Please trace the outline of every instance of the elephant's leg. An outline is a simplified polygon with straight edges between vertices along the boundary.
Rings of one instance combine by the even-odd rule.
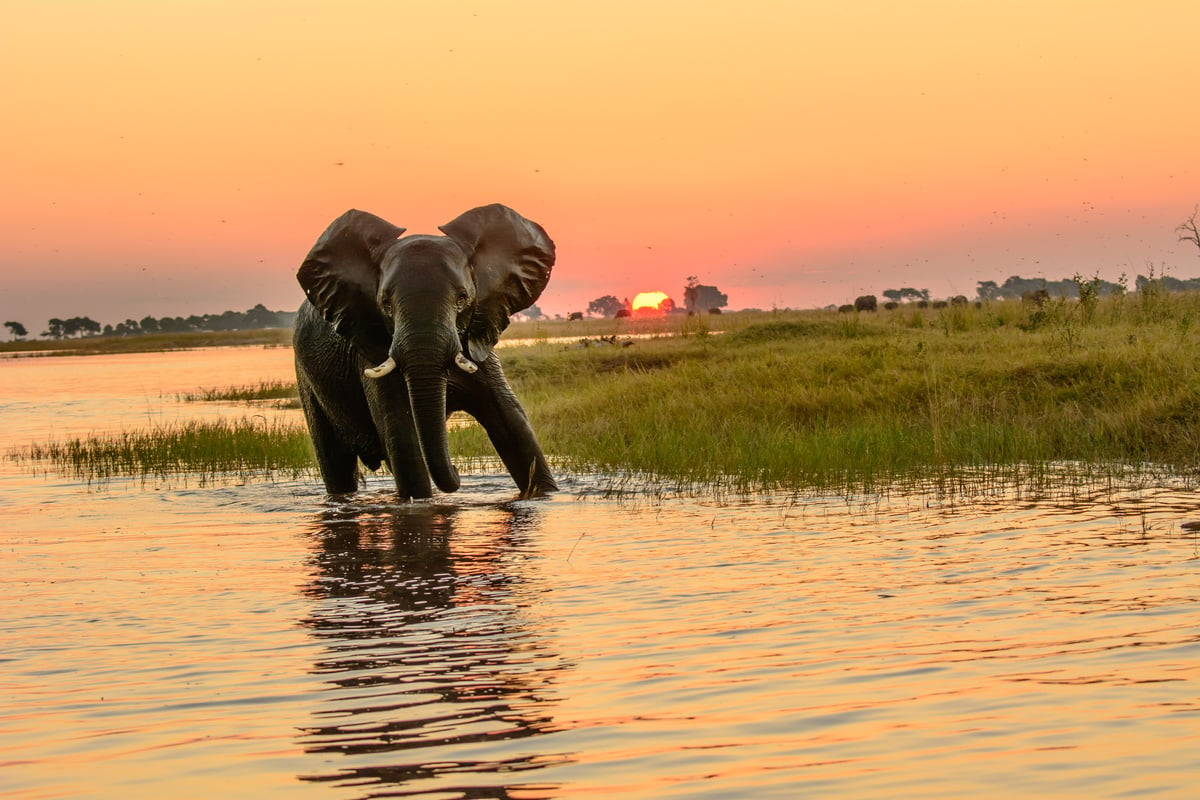
[[[358,486],[357,454],[342,441],[333,425],[309,392],[301,387],[301,402],[306,418],[321,474],[327,491],[331,494],[351,493],[357,490]]]
[[[383,444],[389,469],[393,475],[398,496],[408,498],[428,498],[432,496],[432,486],[428,469],[424,460],[415,425],[404,377],[397,371],[396,373],[364,383],[373,422]]]
[[[470,394],[463,403],[464,409],[482,425],[510,475],[520,489],[523,496],[533,496],[557,490],[557,485],[525,412],[509,386],[494,356],[482,368],[482,390]]]

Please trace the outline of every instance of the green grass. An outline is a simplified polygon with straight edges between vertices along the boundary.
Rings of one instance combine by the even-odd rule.
[[[1086,317],[1077,302],[1054,302],[1040,308],[1017,303],[841,315],[823,311],[720,318],[726,334],[656,340],[621,349],[567,351],[551,346],[501,351],[508,371],[546,450],[572,468],[651,474],[687,483],[740,489],[869,487],[899,480],[955,480],[966,475],[1022,473],[1029,481],[1060,472],[1064,463],[1089,478],[1130,472],[1192,473],[1200,460],[1200,295],[1147,295],[1101,299]],[[489,446],[478,429],[452,432],[452,452],[478,455]]]
[[[863,490],[904,482],[933,482],[952,487],[1000,476],[1029,483],[1075,475],[1082,481],[1129,479],[1130,475],[1192,479],[1200,463],[1200,294],[1172,295],[1149,292],[1080,302],[1058,301],[1039,307],[1013,301],[938,309],[904,308],[876,313],[768,312],[660,320],[524,323],[507,335],[542,342],[498,351],[547,453],[565,470],[609,472],[613,481],[668,482],[701,490]],[[234,464],[244,449],[263,451],[254,464],[266,464],[276,448],[287,452],[286,469],[311,469],[311,450],[300,422],[273,437],[229,426],[208,431],[208,438],[230,440],[225,458]],[[71,458],[102,461],[108,474],[188,470],[202,458],[205,470],[222,470],[221,462],[171,444],[172,458],[109,457],[104,443],[78,442]],[[478,425],[451,429],[451,452],[468,469],[495,456]],[[148,431],[151,449],[163,449],[161,431]],[[630,333],[677,334],[628,341]],[[134,443],[122,440],[118,449],[135,450]]]
[[[315,476],[315,461],[310,440],[302,424],[253,417],[230,421],[194,421],[155,427],[149,430],[92,435],[34,444],[9,452],[9,458],[19,462],[42,462],[51,464],[58,472],[90,482],[119,477],[136,477],[148,481],[166,481],[176,476],[195,476],[202,484],[232,478],[238,479]]]
[[[224,388],[201,388],[194,392],[178,395],[177,399],[183,402],[231,402],[251,404],[267,401],[273,401],[272,406],[282,408],[300,408],[296,385],[294,381],[263,381],[258,384]]]

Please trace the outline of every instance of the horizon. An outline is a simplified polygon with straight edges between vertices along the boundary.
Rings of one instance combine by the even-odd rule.
[[[1139,285],[1143,280],[1174,281],[1185,284],[1197,284],[1178,288],[1166,287],[1169,292],[1200,291],[1200,275],[1186,279],[1168,274],[1139,274],[1131,277],[1123,274],[1114,282],[1096,276],[1075,275],[1056,279],[1013,275],[1002,281],[989,280],[977,282],[974,294],[965,296],[969,301],[1002,302],[1021,299],[1020,290],[1045,288],[1050,299],[1073,299],[1079,297],[1078,290],[1073,294],[1069,289],[1079,281],[1101,280],[1100,297],[1116,293],[1135,294],[1141,291]],[[272,308],[260,302],[244,310],[229,309],[187,315],[177,314],[145,315],[160,321],[224,316],[228,314],[243,315],[261,309],[272,314],[295,315],[296,309]],[[822,306],[766,309],[746,306],[739,307],[729,306],[720,309],[726,313],[777,311],[786,312],[825,311],[837,309],[847,304],[830,303]],[[882,309],[888,292],[906,289],[925,293],[929,302],[951,301],[952,295],[938,296],[926,289],[898,284],[884,289],[866,293],[875,297]],[[6,326],[11,322],[21,323],[29,331],[25,337],[18,337],[5,330],[0,341],[11,341],[44,338],[70,338],[74,337],[51,337],[48,331],[32,333],[38,325],[31,326],[23,320],[7,320],[0,324]],[[72,316],[95,322],[106,328],[141,320],[128,316],[115,320],[100,320],[84,314]],[[573,312],[561,313],[542,312],[541,318],[530,318],[519,311],[512,319],[566,321]],[[662,291],[647,294],[662,294],[674,304],[663,314],[680,315],[687,313],[681,298],[679,302]],[[992,289],[1007,292],[999,296],[984,298],[983,292],[985,283],[993,284]],[[574,310],[591,319],[613,318],[605,314],[593,314],[586,307]],[[901,307],[918,304],[917,297],[907,297],[896,302]],[[51,317],[46,320],[47,328],[52,320],[63,322],[72,317]],[[129,335],[119,331],[114,334],[106,333],[92,335]],[[1007,286],[1014,282],[1021,285],[1015,288]],[[632,304],[636,308],[638,304],[636,297]],[[537,302],[533,307],[541,308]],[[266,327],[288,327],[289,325]]]
[[[8,11],[9,30],[20,31],[0,54],[6,74],[26,76],[1,87],[9,114],[2,136],[6,179],[0,252],[0,318],[34,326],[73,316],[112,319],[210,314],[214,308],[295,309],[303,298],[294,271],[325,226],[349,207],[369,210],[414,233],[431,231],[470,207],[500,201],[543,225],[558,246],[558,264],[538,307],[550,317],[584,309],[595,297],[661,291],[676,299],[689,275],[728,294],[730,308],[820,308],[903,285],[928,288],[934,296],[970,295],[978,282],[1013,275],[1038,277],[1200,273],[1200,252],[1175,232],[1200,201],[1200,171],[1192,157],[1200,123],[1178,89],[1200,82],[1191,33],[1200,27],[1200,8],[1188,3],[1015,2],[996,9],[932,0],[896,6],[883,0],[797,5],[755,0],[731,9],[617,0],[598,10],[530,0],[479,8],[357,1],[300,8],[215,2],[200,9],[129,0],[97,6],[54,0]]]

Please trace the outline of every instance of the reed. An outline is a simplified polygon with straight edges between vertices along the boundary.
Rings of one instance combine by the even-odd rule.
[[[1086,315],[1079,302],[1059,301],[1038,307],[1017,302],[846,315],[818,311],[760,316],[752,320],[721,317],[726,334],[640,341],[624,349],[566,351],[548,346],[503,351],[507,370],[547,450],[573,468],[626,471],[736,489],[871,486],[907,479],[926,480],[1018,470],[1029,480],[1069,467],[1088,480],[1131,469],[1190,475],[1200,463],[1200,329],[1200,297],[1193,295],[1132,295],[1097,299]],[[478,430],[453,431],[454,451],[478,456],[488,444]]]
[[[1193,479],[1200,459],[1200,295],[1150,292],[1034,306],[1018,302],[842,315],[826,311],[752,313],[652,321],[657,338],[627,339],[627,320],[576,338],[580,322],[541,323],[532,345],[498,351],[548,455],[564,469],[608,473],[616,490],[633,482],[733,491],[831,489],[857,492],[910,481],[960,487],[996,476],[1028,483],[1073,475],[1090,482],[1138,475]],[[29,447],[21,456],[65,465],[82,477],[266,471],[314,475],[311,446],[301,421],[268,424],[260,419],[228,423],[199,423]],[[495,469],[494,449],[478,425],[455,423],[450,430],[452,452],[463,469]],[[211,400],[268,392],[263,386],[212,393]],[[268,391],[291,395],[295,387],[279,384]]]
[[[177,395],[177,399],[182,402],[230,402],[252,404],[271,402],[274,407],[287,408],[299,408],[299,399],[295,381],[263,381],[255,385],[248,385],[224,388],[202,388],[193,392]]]
[[[221,480],[284,477],[295,478],[316,473],[311,443],[302,423],[252,417],[235,420],[190,421],[154,427],[150,430],[95,434],[58,441],[50,440],[9,451],[9,458],[20,463],[48,463],[59,473],[90,482],[119,477],[133,477],[148,481],[164,481],[177,476],[193,476],[203,484]]]

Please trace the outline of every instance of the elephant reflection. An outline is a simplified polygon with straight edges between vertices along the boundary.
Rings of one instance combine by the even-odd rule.
[[[495,797],[505,797],[510,773],[567,761],[564,754],[544,753],[513,758],[511,750],[498,745],[495,758],[478,758],[490,742],[538,736],[558,729],[553,718],[553,674],[566,668],[546,643],[546,631],[533,628],[519,608],[526,577],[513,568],[539,511],[524,504],[471,509],[431,504],[331,509],[313,526],[315,576],[305,592],[315,601],[312,616],[304,622],[326,650],[313,671],[323,676],[330,689],[316,723],[304,727],[301,743],[309,754],[344,754],[353,760],[331,774],[305,775],[303,780],[402,785],[405,792],[445,790],[447,777],[465,772],[496,776]],[[459,756],[467,744],[474,758]]]

